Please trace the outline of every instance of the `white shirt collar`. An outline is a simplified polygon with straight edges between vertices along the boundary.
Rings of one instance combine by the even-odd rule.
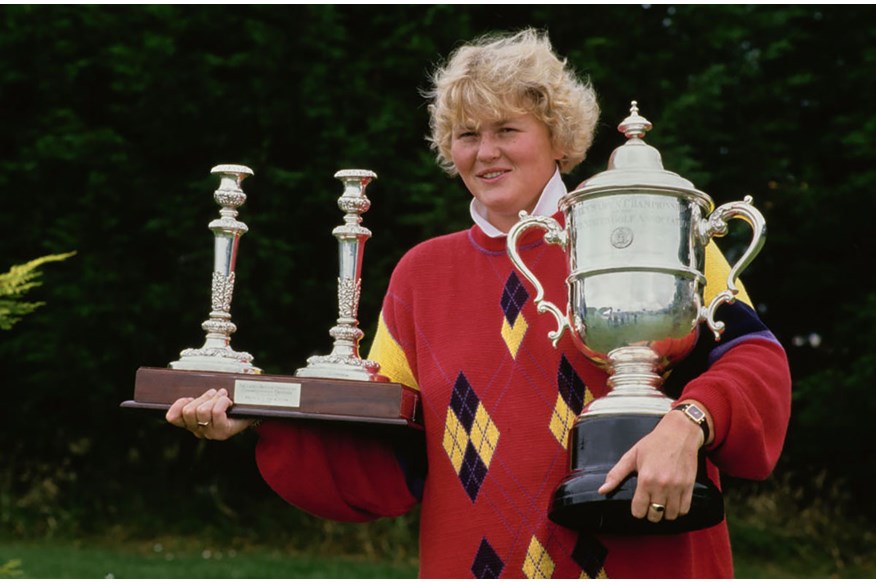
[[[544,188],[536,205],[531,214],[543,216],[552,216],[557,212],[560,199],[568,193],[558,168]],[[477,199],[472,198],[470,209],[471,216],[476,225],[478,225],[487,236],[493,238],[506,237],[506,233],[500,230],[489,222],[486,217],[486,209]]]

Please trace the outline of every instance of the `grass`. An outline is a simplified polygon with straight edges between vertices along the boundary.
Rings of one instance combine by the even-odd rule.
[[[417,577],[416,522],[409,518],[388,518],[365,524],[340,524],[293,513],[291,506],[284,505],[238,516],[230,522],[163,522],[158,518],[141,514],[128,521],[85,532],[73,530],[25,534],[16,540],[9,529],[0,534],[0,577],[47,578],[410,578]],[[741,490],[730,485],[725,494],[737,578],[876,578],[876,533],[870,521],[849,511],[855,507],[844,488],[814,482],[812,491],[803,492],[784,481],[775,481],[758,488]],[[240,518],[259,517],[263,523],[248,524]]]
[[[197,537],[174,536],[148,541],[117,541],[104,538],[70,541],[39,539],[18,542],[0,541],[0,575],[32,579],[41,578],[307,578],[415,578],[417,574],[416,560],[407,560],[394,562],[373,557],[358,557],[299,552],[280,546],[241,544],[235,546],[202,543]],[[764,514],[738,514],[730,517],[736,575],[740,578],[873,578],[876,574],[876,561],[871,552],[876,542],[872,532],[851,530],[848,525],[835,525],[832,529],[814,533],[791,523],[784,528],[771,524],[764,526]]]
[[[734,529],[731,525],[731,533],[733,541],[735,574],[738,578],[876,578],[876,565],[871,551],[866,551],[857,546],[841,551],[826,542],[801,534],[794,534],[778,530],[765,531],[751,526],[742,526]]]
[[[391,563],[358,558],[315,557],[264,548],[224,549],[200,545],[190,540],[160,542],[126,543],[122,544],[106,541],[71,542],[37,541],[23,542],[0,542],[0,575],[4,564],[11,562],[7,575],[31,579],[44,578],[141,578],[145,579],[172,578],[416,578],[417,566],[412,563]]]
[[[0,577],[7,576],[27,578],[140,578],[145,579],[172,578],[414,578],[418,575],[416,561],[392,562],[372,558],[310,555],[262,545],[236,548],[201,544],[194,537],[159,541],[121,543],[105,540],[70,541],[36,540],[21,542],[0,542]],[[873,550],[873,542],[848,533],[857,543],[840,550],[830,538],[819,538],[803,533],[761,528],[751,522],[738,522],[730,527],[733,536],[736,576],[740,578],[873,578],[876,574],[876,564],[867,549]]]
[[[817,476],[813,483],[817,495],[811,496],[783,481],[771,481],[769,488],[739,496],[732,492],[724,498],[728,506],[728,520],[733,547],[736,577],[742,578],[876,578],[876,532],[866,519],[853,513],[854,503],[840,485],[827,485]]]

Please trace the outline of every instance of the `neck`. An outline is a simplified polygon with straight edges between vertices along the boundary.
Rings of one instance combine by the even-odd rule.
[[[504,238],[507,233],[519,220],[519,211],[508,214],[497,214],[484,207],[476,199],[472,199],[470,207],[471,216],[475,224],[479,226],[489,237],[497,237]],[[559,201],[567,192],[558,169],[544,187],[540,196],[531,208],[525,209],[529,214],[550,216],[556,213]]]
[[[511,229],[519,220],[519,212],[510,214],[500,214],[487,210],[486,215],[486,220],[504,234],[507,234]],[[524,209],[528,214],[531,214],[536,205],[534,203],[528,207],[530,208]]]

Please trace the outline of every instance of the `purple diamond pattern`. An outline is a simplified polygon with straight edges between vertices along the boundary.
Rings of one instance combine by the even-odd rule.
[[[582,410],[586,387],[584,383],[574,370],[571,364],[563,354],[557,374],[557,383],[558,391],[569,408],[577,416]]]
[[[483,538],[475,557],[471,570],[474,577],[481,579],[492,579],[499,578],[504,567],[504,563],[496,552],[489,543],[486,538]]]
[[[509,324],[513,327],[520,312],[525,302],[529,299],[529,295],[516,273],[512,271],[505,284],[501,300],[501,306]]]

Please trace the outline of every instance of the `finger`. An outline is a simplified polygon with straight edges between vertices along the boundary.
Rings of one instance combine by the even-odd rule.
[[[225,389],[220,389],[215,397],[212,401],[212,408],[210,413],[211,419],[213,419],[214,423],[218,421],[223,417],[227,418],[227,411],[233,404],[230,398],[229,398]]]
[[[215,403],[221,398],[216,392],[211,398],[198,405],[196,409],[196,415],[197,425],[201,430],[206,431],[206,429],[210,427],[213,422],[212,414]]]
[[[175,426],[185,428],[185,422],[182,415],[183,407],[195,399],[188,396],[177,400],[172,404],[166,413],[166,420]]]
[[[197,417],[198,424],[209,423],[212,419],[212,412],[214,404],[218,397],[214,395],[214,396],[198,405],[196,409]]]
[[[220,389],[213,401],[213,405],[211,413],[212,419],[212,423],[204,429],[203,436],[208,439],[213,440],[225,440],[247,429],[253,424],[254,420],[250,419],[230,418],[228,415],[229,408],[233,406],[232,400],[228,397],[227,393],[224,389]]]
[[[661,503],[652,501],[648,504],[647,513],[647,520],[653,523],[657,523],[661,521],[665,518],[667,506]]]
[[[676,494],[668,496],[665,505],[666,509],[662,518],[666,520],[676,520],[681,514],[682,503],[681,505],[682,496],[681,492]]]
[[[650,519],[651,510],[650,505],[651,502],[658,502],[659,500],[657,495],[653,495],[647,492],[640,482],[638,482],[631,503],[631,514],[635,517],[641,519],[646,517]]]
[[[209,418],[211,422],[210,428],[213,434],[207,437],[218,439],[224,439],[237,432],[232,432],[234,420],[231,420],[228,416],[228,409],[232,407],[233,403],[224,390],[220,390],[211,403],[211,409],[209,413]]]
[[[621,458],[607,474],[603,484],[598,490],[599,494],[605,495],[616,489],[630,473],[636,470],[636,463],[635,465],[636,456],[633,448],[626,453]]]
[[[681,516],[687,515],[689,513],[692,503],[693,489],[694,485],[691,485],[682,495],[680,499],[679,506],[679,510],[678,515]]]
[[[183,419],[185,423],[185,427],[191,431],[196,432],[199,428],[198,422],[199,422],[198,412],[201,405],[210,400],[216,395],[216,389],[210,389],[202,395],[185,405],[182,410]],[[204,414],[203,418],[207,418],[206,414]]]

